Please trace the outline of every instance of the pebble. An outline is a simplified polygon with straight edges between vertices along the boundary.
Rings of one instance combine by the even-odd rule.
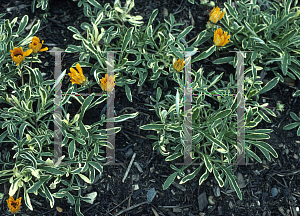
[[[272,188],[271,191],[272,196],[275,197],[278,195],[278,189],[276,188]]]
[[[203,211],[203,209],[205,209],[208,204],[208,202],[207,197],[205,192],[204,192],[198,196],[198,199],[199,211]]]
[[[220,192],[220,188],[217,186],[213,188],[214,195],[217,197],[220,197],[221,196]]]
[[[132,148],[129,148],[127,152],[125,154],[126,159],[127,158],[133,155],[133,151]]]

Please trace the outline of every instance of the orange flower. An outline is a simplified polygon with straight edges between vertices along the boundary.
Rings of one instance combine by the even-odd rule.
[[[21,47],[17,48],[19,47],[14,47],[14,49],[12,50],[10,50],[12,59],[16,64],[17,62],[16,66],[17,66],[24,61],[25,61],[25,57],[29,56],[32,52],[32,49],[29,49],[25,52],[23,52],[23,48]]]
[[[9,211],[14,214],[18,213],[20,209],[21,203],[21,198],[23,197],[21,197],[16,200],[14,200],[14,199],[11,195],[7,201],[6,199],[9,209]]]
[[[223,35],[223,30],[220,28],[218,28],[218,29],[214,31],[214,39],[213,41],[216,46],[219,47],[225,46],[229,41],[230,36],[229,34],[228,36],[226,31]]]
[[[211,11],[209,15],[209,19],[212,23],[216,24],[219,20],[221,20],[225,13],[226,12],[221,12],[219,7],[217,5],[217,8],[214,7],[212,11]]]
[[[111,92],[113,89],[115,85],[115,76],[114,74],[114,78],[110,75],[108,78],[106,73],[105,75],[105,78],[103,78],[99,81],[101,81],[101,84],[100,85],[103,91]],[[109,83],[108,87],[107,84],[107,83]]]
[[[46,47],[42,49],[41,48],[44,41],[42,39],[42,43],[40,43],[40,39],[38,37],[34,36],[32,39],[32,43],[29,44],[29,49],[32,49],[34,54],[38,54],[36,53],[46,51],[48,50],[48,47]]]
[[[181,58],[178,60],[176,60],[173,66],[174,69],[178,72],[182,70],[185,64],[185,63],[182,58],[182,61]]]
[[[82,68],[81,67],[79,63],[76,64],[76,70],[77,68],[78,72],[73,68],[70,68],[71,73],[68,73],[68,74],[71,78],[71,80],[70,80],[72,83],[73,84],[86,85],[88,81],[87,80],[83,74]]]

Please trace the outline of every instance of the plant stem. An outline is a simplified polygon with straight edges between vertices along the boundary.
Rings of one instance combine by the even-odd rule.
[[[21,76],[22,82],[22,87],[24,84],[23,74],[22,71],[22,67],[20,68],[21,72]]]
[[[20,198],[19,197],[20,188],[19,186],[16,199]]]
[[[91,94],[91,89],[90,84],[88,84],[89,88],[89,94]]]

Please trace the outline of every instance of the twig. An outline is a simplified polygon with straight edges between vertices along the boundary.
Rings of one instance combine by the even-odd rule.
[[[136,153],[134,153],[131,160],[129,165],[126,171],[122,181],[124,184],[125,179],[126,179],[129,172],[131,168],[131,167],[136,155]]]
[[[114,215],[117,216],[123,213],[133,209],[140,206],[149,203],[146,201],[141,203],[140,203],[130,207],[121,211]]]
[[[83,212],[81,213],[85,214],[86,213],[91,209],[100,204],[100,202],[98,202],[94,204]]]

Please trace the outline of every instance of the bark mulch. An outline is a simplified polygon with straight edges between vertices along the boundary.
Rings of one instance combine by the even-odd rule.
[[[269,162],[258,149],[253,149],[263,161],[262,165],[252,160],[253,166],[238,166],[235,174],[243,195],[243,201],[239,200],[235,192],[228,187],[220,189],[212,174],[200,187],[198,183],[199,176],[180,186],[177,179],[167,190],[163,191],[162,186],[167,177],[173,173],[169,163],[159,154],[152,150],[152,142],[145,137],[152,132],[141,130],[137,127],[158,120],[155,112],[150,110],[145,104],[151,104],[150,95],[155,97],[156,93],[151,84],[145,82],[139,95],[137,85],[131,85],[133,104],[128,101],[123,89],[116,89],[115,100],[115,110],[118,115],[126,113],[141,112],[136,118],[114,125],[123,129],[116,136],[116,158],[118,163],[123,163],[123,166],[105,166],[102,177],[97,177],[95,183],[88,186],[82,195],[96,191],[98,195],[93,205],[81,201],[81,212],[85,215],[159,215],[172,216],[186,215],[190,216],[203,215],[269,215],[290,215],[295,216],[299,214],[300,193],[299,189],[300,177],[299,160],[300,154],[300,139],[296,135],[296,130],[284,131],[283,127],[292,122],[289,113],[293,112],[300,116],[300,102],[291,95],[300,87],[298,81],[292,85],[279,84],[273,89],[262,96],[259,101],[261,105],[263,98],[270,107],[275,107],[277,100],[286,105],[284,111],[276,113],[279,118],[269,117],[273,123],[261,122],[257,128],[270,128],[274,130],[270,135],[270,139],[265,141],[273,146],[279,156]],[[47,24],[43,22],[36,36],[42,39],[49,48],[56,47],[66,49],[68,44],[80,45],[80,42],[73,39],[73,33],[68,30],[67,26],[73,26],[82,32],[79,24],[90,21],[83,15],[83,8],[78,8],[77,3],[70,0],[50,0],[50,14]],[[198,1],[193,5],[186,1],[170,0],[157,1],[151,0],[140,1],[136,0],[131,14],[143,16],[145,24],[155,8],[159,8],[159,13],[153,25],[163,21],[165,13],[173,13],[177,22],[186,22],[184,28],[191,25],[195,27],[187,37],[186,41],[191,39],[204,29],[211,9],[199,5]],[[22,209],[17,215],[54,216],[67,215],[75,215],[75,208],[63,199],[56,199],[55,206],[52,210],[43,197],[30,195],[34,211],[27,209],[22,199]],[[30,17],[29,23],[35,19],[39,13],[44,13],[38,8],[33,15],[30,9],[30,0],[19,1],[11,0],[1,0],[0,5],[0,13],[4,13],[9,7],[16,7],[8,12],[4,18],[12,20],[15,16],[21,18],[26,14]],[[203,66],[206,75],[211,71],[221,72],[226,71],[224,79],[229,78],[229,74],[236,70],[229,64],[215,65],[211,62],[216,58],[213,54],[209,59],[195,63],[193,67]],[[43,64],[34,64],[33,67],[39,67],[44,74],[44,79],[53,79],[54,63],[54,57],[45,52],[41,56]],[[91,124],[97,121],[98,115],[103,109],[103,105],[99,105],[86,112],[85,124]],[[10,215],[5,201],[8,197],[7,193],[9,185],[0,185],[0,192],[6,194],[0,205],[0,215]],[[68,70],[73,63],[78,60],[78,56],[71,54],[64,54],[62,61],[62,68]],[[140,204],[147,200],[147,192],[154,187],[157,193],[151,204]],[[69,108],[71,117],[75,115],[80,105],[75,102]],[[128,176],[123,183],[122,180],[134,154],[136,155]],[[8,146],[0,144],[2,154],[9,150]],[[264,79],[264,83],[273,78],[273,74],[267,74]],[[222,9],[224,0],[214,2]],[[69,81],[67,76],[62,85],[68,86]],[[107,2],[113,3],[114,1],[97,1],[103,5]],[[210,196],[214,196],[211,203],[207,202]],[[21,5],[25,5],[24,9],[17,9]],[[0,104],[0,108],[8,107],[4,104]],[[56,207],[62,208],[62,212],[58,212]],[[100,87],[93,90],[100,92]],[[193,171],[191,166],[188,171]],[[141,171],[137,170],[140,165]],[[4,130],[0,129],[1,134]]]

